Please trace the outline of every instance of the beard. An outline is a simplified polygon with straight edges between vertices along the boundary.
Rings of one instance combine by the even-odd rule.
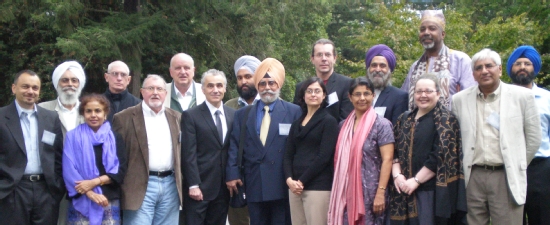
[[[260,93],[261,100],[266,104],[269,104],[273,102],[278,98],[279,98],[280,90],[280,89],[276,91],[266,90]],[[271,94],[272,95],[267,95],[267,94]]]
[[[511,79],[514,84],[525,85],[532,83],[535,78],[535,76],[534,71],[530,72],[524,69],[520,69],[514,73],[513,71],[510,75],[510,77]],[[525,76],[521,75],[517,75],[522,71],[526,73],[527,75]]]
[[[367,71],[367,78],[373,85],[375,89],[383,89],[389,85],[390,83],[390,77],[391,71],[388,71],[385,75],[382,71],[378,72],[374,72],[372,73],[369,71]]]
[[[237,88],[237,91],[239,95],[242,99],[248,100],[256,97],[258,93],[257,89],[253,86],[251,85],[243,84],[242,86]],[[249,88],[248,89],[247,91],[243,91],[243,87],[245,86]]]
[[[61,88],[63,87],[58,86],[57,91],[59,98],[60,102],[64,105],[75,105],[76,103],[77,102],[82,90],[78,88],[71,87],[67,87]]]

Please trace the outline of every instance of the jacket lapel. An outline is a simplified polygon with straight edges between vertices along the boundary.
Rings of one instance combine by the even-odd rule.
[[[252,137],[255,146],[263,152],[265,152],[264,146],[262,144],[258,134],[256,132],[256,125],[257,109],[258,105],[253,105],[247,119],[246,126],[247,126],[246,130],[247,130],[249,136]]]
[[[466,99],[467,101],[466,105],[467,105],[466,109],[469,116],[467,117],[471,119],[470,120],[472,130],[475,130],[477,121],[477,95],[477,88],[472,88],[470,91],[469,95]],[[476,132],[473,132],[474,136],[474,139],[476,136]]]
[[[273,110],[270,115],[271,115],[271,121],[268,134],[266,141],[266,145],[264,146],[270,146],[275,138],[275,137],[279,136],[279,125],[282,120],[286,117],[287,111],[283,104],[282,104],[281,100],[277,100],[274,104],[278,104],[273,106]],[[282,106],[277,106],[277,105],[281,105]]]
[[[381,92],[376,101],[375,107],[377,107],[383,104],[384,104],[384,103],[388,97],[389,96],[390,86],[389,86],[385,88],[381,91]]]
[[[228,106],[223,105],[225,114],[225,117],[227,125],[227,130],[226,137],[223,143],[223,146],[229,144],[229,136],[232,130],[232,128],[234,117],[234,111],[230,111]]]
[[[173,115],[171,111],[165,109],[165,115],[167,119],[169,126],[171,136],[172,144],[172,150],[174,162],[174,168],[176,168],[177,163],[177,159],[179,159],[180,155],[178,154],[180,150],[179,148],[180,138],[181,133],[179,129],[180,124],[176,115]]]
[[[326,84],[327,92],[328,95],[332,94],[332,93],[336,87],[335,88],[336,84],[335,86],[336,80],[336,75],[337,77],[336,73],[333,72],[331,76],[329,78]]]
[[[202,114],[204,121],[208,124],[209,128],[214,136],[215,137],[217,137],[218,143],[221,145],[223,145],[222,141],[217,131],[217,128],[214,121],[212,117],[212,115],[206,103],[203,103],[199,105],[201,111],[202,111],[201,115]]]
[[[142,106],[143,102],[139,103],[139,107],[136,107],[134,110],[132,119],[135,132],[140,149],[144,158],[144,161],[146,164],[147,169],[149,166],[149,160],[148,155],[149,157],[148,148],[148,143],[146,130],[143,112]]]
[[[9,108],[9,113],[5,115],[7,120],[7,128],[10,130],[13,137],[16,141],[19,147],[23,152],[26,156],[26,149],[22,130],[19,116],[17,113],[17,109],[15,105],[15,101],[9,105],[10,109]]]

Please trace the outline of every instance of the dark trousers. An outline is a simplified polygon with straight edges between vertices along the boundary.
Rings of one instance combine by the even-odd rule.
[[[185,214],[185,223],[189,225],[225,225],[229,206],[229,193],[224,182],[217,197],[210,201],[202,200],[204,201],[197,201],[189,197],[188,191],[183,193],[184,197],[184,205],[183,210]]]
[[[548,218],[550,215],[550,157],[546,158],[538,157],[532,160],[527,169],[527,193],[526,202],[524,208],[524,224],[535,225],[544,224],[548,224]]]
[[[57,224],[58,217],[59,203],[58,198],[53,196],[49,193],[47,185],[45,181],[35,181],[21,180],[16,186],[13,192],[0,200],[0,223],[6,225],[29,225],[33,224],[40,225],[42,224],[47,225]]]
[[[288,197],[284,199],[271,201],[259,202],[248,202],[248,206],[250,217],[250,225],[291,225],[290,209]]]

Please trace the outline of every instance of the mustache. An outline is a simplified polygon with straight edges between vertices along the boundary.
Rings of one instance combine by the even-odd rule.
[[[275,91],[268,90],[265,90],[259,94],[267,94],[265,93],[270,94],[274,95],[278,93]]]
[[[63,90],[61,91],[65,91],[64,92],[69,90],[74,91],[76,92],[77,90],[77,88],[73,87],[65,87],[61,89]]]

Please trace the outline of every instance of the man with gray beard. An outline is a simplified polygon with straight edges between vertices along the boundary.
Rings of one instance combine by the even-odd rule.
[[[379,44],[371,47],[366,53],[365,63],[366,67],[367,78],[373,85],[375,89],[373,104],[377,114],[389,120],[394,124],[396,123],[399,116],[408,109],[408,96],[407,92],[394,87],[391,84],[391,75],[395,68],[396,64],[396,58],[394,52],[387,46],[383,44]]]
[[[63,140],[66,133],[85,121],[79,114],[78,109],[80,103],[78,99],[86,82],[85,72],[80,64],[75,61],[68,61],[57,66],[52,75],[52,83],[58,94],[58,98],[50,101],[40,103],[39,106],[43,107],[43,108],[57,112],[62,126]],[[68,200],[64,197],[60,203],[58,224],[66,224]]]

